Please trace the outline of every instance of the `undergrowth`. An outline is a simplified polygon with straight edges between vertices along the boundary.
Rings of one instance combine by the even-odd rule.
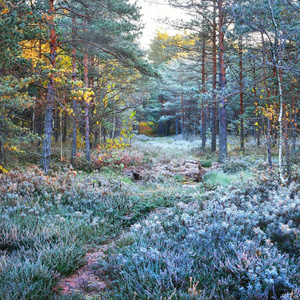
[[[300,249],[300,221],[299,217],[300,199],[300,187],[294,184],[288,188],[279,186],[273,182],[254,183],[249,181],[247,185],[237,183],[232,186],[220,187],[214,191],[207,192],[189,203],[179,202],[176,206],[151,215],[148,219],[142,221],[132,226],[130,233],[125,235],[117,248],[111,249],[105,262],[100,262],[98,272],[103,276],[107,276],[113,282],[112,291],[113,299],[280,299],[299,299],[300,275],[299,265]]]
[[[59,294],[57,283],[60,277],[68,276],[85,263],[84,257],[87,250],[95,245],[106,243],[115,238],[126,229],[160,207],[171,207],[179,199],[185,202],[190,201],[194,189],[187,189],[182,194],[181,185],[172,179],[167,179],[163,181],[150,181],[144,185],[136,184],[117,173],[103,174],[96,172],[89,174],[67,169],[62,172],[52,172],[51,176],[45,176],[37,167],[25,172],[19,171],[12,171],[0,175],[0,189],[1,195],[0,218],[0,299],[6,300],[25,299],[52,299]]]
[[[87,166],[82,157],[76,157],[78,170],[57,166],[46,177],[36,166],[25,171],[15,170],[0,175],[0,299],[6,300],[25,299],[78,299],[295,299],[299,299],[300,203],[299,186],[295,183],[289,187],[280,187],[265,171],[267,167],[264,161],[253,159],[239,159],[223,165],[221,170],[215,170],[205,175],[203,181],[198,183],[184,182],[180,173],[168,178],[159,173],[137,182],[122,173],[125,168],[138,167],[150,170],[156,163],[167,163],[174,159],[180,161],[187,159],[192,143],[170,139],[159,147],[151,140],[136,148],[120,150],[106,154],[93,153],[92,164]],[[89,298],[79,292],[62,296],[57,286],[60,278],[71,274],[85,263],[85,254],[90,248],[114,240],[115,244],[106,257],[95,266],[95,273],[109,282],[108,289],[101,294]],[[203,167],[211,167],[215,159],[209,156],[202,158]],[[181,142],[184,146],[184,151],[179,151]]]

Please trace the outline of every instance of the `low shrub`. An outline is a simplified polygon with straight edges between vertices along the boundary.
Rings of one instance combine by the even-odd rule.
[[[84,258],[86,252],[78,245],[74,244],[68,245],[62,241],[57,244],[48,244],[40,246],[37,246],[37,250],[39,257],[43,264],[47,266],[50,270],[54,270],[63,276],[67,276],[72,273],[80,267],[84,265],[85,261]]]
[[[45,300],[53,298],[53,290],[58,281],[58,275],[54,272],[52,272],[39,260],[35,262],[25,259],[25,261],[18,257],[13,258],[10,260],[5,256],[0,259],[0,299],[5,300],[14,300],[18,299],[35,300]]]
[[[206,168],[210,168],[211,167],[213,162],[211,161],[213,160],[200,160],[200,163],[202,167]]]
[[[99,272],[103,277],[106,273],[112,279],[113,299],[161,299],[166,298],[175,299],[295,299],[300,286],[299,252],[297,237],[300,232],[300,223],[292,220],[298,220],[300,204],[300,195],[298,187],[281,187],[274,183],[255,184],[250,182],[246,185],[230,186],[204,194],[201,201],[194,201],[188,204],[180,203],[174,208],[165,209],[132,226],[130,233],[125,236],[120,248],[113,249],[99,267]],[[278,229],[286,231],[282,235],[284,241],[291,247],[298,250],[293,253],[282,246],[282,242],[273,236]],[[287,231],[291,236],[287,237]]]
[[[226,161],[222,166],[222,170],[226,173],[232,173],[230,174],[236,173],[241,171],[245,171],[249,169],[250,167],[249,162],[247,162],[243,160],[239,159],[235,159],[234,161]]]

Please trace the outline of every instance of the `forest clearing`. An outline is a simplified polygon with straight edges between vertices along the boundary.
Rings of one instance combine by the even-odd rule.
[[[0,0],[0,300],[188,300],[277,300],[300,299],[300,110],[299,89],[300,67],[300,5],[296,0]]]

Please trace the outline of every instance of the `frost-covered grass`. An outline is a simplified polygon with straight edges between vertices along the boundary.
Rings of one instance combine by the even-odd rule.
[[[6,300],[25,299],[53,299],[56,293],[54,291],[59,277],[68,276],[85,263],[84,257],[87,250],[95,245],[109,242],[130,226],[143,218],[156,209],[163,207],[172,207],[177,201],[190,202],[195,191],[194,187],[182,189],[181,184],[171,179],[159,180],[152,179],[144,185],[134,183],[118,173],[102,174],[98,172],[87,174],[70,170],[54,173],[50,176],[44,176],[39,169],[35,168],[26,172],[14,171],[0,175],[0,196],[1,200],[0,213],[0,299]]]
[[[133,147],[136,148],[146,156],[150,156],[154,163],[160,162],[164,163],[168,162],[172,159],[187,159],[192,158],[192,153],[200,147],[201,143],[199,139],[189,140],[184,140],[181,136],[173,137],[159,137],[157,138],[149,137],[141,139],[138,135],[133,142]]]
[[[199,141],[191,142],[173,138],[148,138],[142,141],[133,141],[132,148],[115,151],[92,172],[87,173],[57,166],[47,177],[36,167],[23,171],[11,171],[0,176],[0,299],[8,300],[23,299],[155,299],[243,299],[299,299],[299,227],[300,221],[299,186],[295,185],[288,188],[278,186],[263,174],[266,167],[264,159],[253,157],[233,159],[222,166],[222,170],[216,170],[206,175],[203,182],[190,185],[183,184],[178,176],[169,178],[159,174],[150,177],[144,182],[136,182],[122,173],[122,169],[128,167],[140,167],[150,170],[156,163],[167,163],[173,160],[183,161],[199,150]],[[105,262],[101,261],[94,271],[101,277],[107,276],[109,289],[104,294],[89,298],[79,294],[63,296],[56,289],[60,277],[67,276],[84,264],[86,251],[93,247],[116,240],[116,247],[112,249]],[[200,157],[208,168],[217,157],[206,154]],[[261,169],[253,174],[252,166]],[[117,239],[124,231],[123,238]]]
[[[299,265],[300,247],[299,235],[300,231],[300,187],[295,185],[285,189],[274,184],[264,184],[248,183],[247,187],[240,185],[223,188],[200,195],[188,204],[180,202],[174,207],[153,214],[148,218],[132,226],[130,233],[125,235],[118,248],[112,249],[104,263],[100,264],[99,271],[109,275],[113,282],[112,291],[113,299],[183,299],[299,299],[300,275]]]
[[[204,180],[207,186],[211,185],[216,186],[223,186],[241,182],[246,182],[249,180],[248,179],[252,178],[252,172],[248,171],[242,172],[238,172],[233,174],[229,174],[219,170],[217,171],[213,171],[205,175]]]

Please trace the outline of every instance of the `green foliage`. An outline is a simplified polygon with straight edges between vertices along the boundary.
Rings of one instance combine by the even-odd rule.
[[[191,35],[190,36],[185,34],[181,35],[179,34],[172,36],[165,32],[160,32],[158,31],[155,37],[150,46],[149,59],[154,62],[155,65],[159,65],[165,63],[169,61],[174,57],[181,55],[186,51],[193,45],[195,44],[195,41]]]
[[[16,141],[29,142],[36,138],[24,124],[22,120],[23,113],[32,106],[34,99],[33,95],[29,93],[29,85],[37,79],[30,70],[31,64],[29,60],[21,56],[22,52],[22,43],[29,37],[34,37],[36,33],[34,27],[29,24],[37,20],[37,16],[28,3],[22,3],[13,0],[0,4],[0,27],[2,33],[0,39],[0,64],[1,68],[0,77],[0,84],[1,88],[0,95],[0,165],[2,162],[5,152],[20,151],[16,146]]]

